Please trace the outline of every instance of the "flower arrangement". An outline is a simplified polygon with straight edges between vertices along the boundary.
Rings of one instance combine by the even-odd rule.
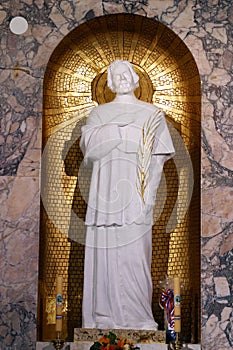
[[[109,332],[109,334],[107,335],[102,336],[100,339],[91,346],[90,350],[140,350],[140,348],[136,346],[135,348],[134,345],[134,344],[126,339],[121,339],[117,338],[116,334]]]

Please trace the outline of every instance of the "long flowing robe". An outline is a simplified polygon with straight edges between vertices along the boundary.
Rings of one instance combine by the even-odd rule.
[[[96,107],[87,119],[87,123],[82,129],[82,137],[80,143],[85,162],[92,161],[93,167],[86,218],[87,229],[85,255],[83,299],[83,328],[142,329],[157,329],[157,324],[153,317],[151,308],[152,292],[151,265],[152,247],[151,243],[152,221],[152,207],[155,201],[156,193],[161,177],[164,162],[174,154],[174,150],[163,112],[154,106],[143,102],[133,104],[110,103]],[[148,120],[152,120],[155,127],[153,131],[148,130]],[[146,143],[153,135],[153,142],[149,147]],[[146,165],[141,164],[147,159]]]

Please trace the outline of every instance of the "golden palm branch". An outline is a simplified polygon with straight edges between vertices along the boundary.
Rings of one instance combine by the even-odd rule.
[[[152,154],[152,150],[154,143],[155,139],[156,131],[159,125],[164,114],[160,109],[154,113],[144,122],[142,130],[142,135],[139,144],[137,156],[137,182],[136,184],[137,190],[141,197],[145,205],[145,192],[149,182],[149,175],[150,165]]]

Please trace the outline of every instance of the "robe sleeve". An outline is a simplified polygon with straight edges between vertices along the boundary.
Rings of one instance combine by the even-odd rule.
[[[156,132],[155,139],[152,150],[152,156],[150,164],[150,171],[149,182],[147,191],[146,196],[146,204],[153,206],[155,204],[157,191],[161,179],[164,163],[175,155],[175,151],[170,133],[168,129],[167,123],[164,115],[161,120],[160,124]]]
[[[163,155],[157,155],[152,157],[150,165],[150,174],[149,181],[147,189],[145,196],[145,203],[150,206],[154,206],[155,204],[157,191],[161,180],[163,169],[164,164],[167,158]]]
[[[84,161],[86,162],[89,160],[93,161],[98,160],[106,156],[110,152],[118,145],[122,142],[121,136],[119,131],[119,127],[115,124],[103,124],[98,114],[93,110],[87,120],[86,125],[81,128],[82,134],[80,142],[80,147],[84,155]]]
[[[163,116],[157,130],[156,129],[155,139],[152,150],[152,156],[155,155],[164,155],[166,159],[167,160],[172,157],[174,156],[175,152],[173,144],[170,133],[168,129],[167,123],[165,117]]]

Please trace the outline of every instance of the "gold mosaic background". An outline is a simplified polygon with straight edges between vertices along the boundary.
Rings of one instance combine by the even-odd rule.
[[[169,123],[176,150],[176,157],[165,164],[163,181],[160,186],[155,214],[156,222],[153,228],[153,254],[152,273],[154,289],[153,300],[153,312],[161,330],[163,327],[163,313],[158,304],[160,293],[158,283],[167,275],[179,275],[182,280],[182,332],[187,341],[199,342],[199,321],[200,298],[199,294],[200,280],[199,214],[200,204],[199,200],[200,120],[200,85],[199,74],[193,57],[181,39],[172,31],[157,21],[136,15],[119,14],[95,18],[78,27],[66,36],[53,53],[47,67],[44,83],[43,149],[42,164],[42,199],[40,251],[40,273],[38,333],[39,340],[53,339],[55,335],[55,286],[56,274],[62,274],[64,279],[63,293],[65,298],[63,332],[66,339],[72,339],[74,327],[81,327],[81,314],[85,229],[83,221],[85,216],[86,204],[85,198],[88,194],[90,169],[82,170],[82,155],[79,147],[80,129],[91,109],[98,103],[104,103],[111,100],[114,96],[106,86],[106,68],[114,59],[127,59],[132,63],[140,78],[140,85],[136,92],[137,97],[145,101],[151,102],[166,111],[166,116]],[[192,200],[186,213],[188,200],[187,191],[192,175],[189,171],[189,159],[183,145],[185,145],[191,159],[194,177],[194,188]],[[181,144],[179,134],[183,140]]]

